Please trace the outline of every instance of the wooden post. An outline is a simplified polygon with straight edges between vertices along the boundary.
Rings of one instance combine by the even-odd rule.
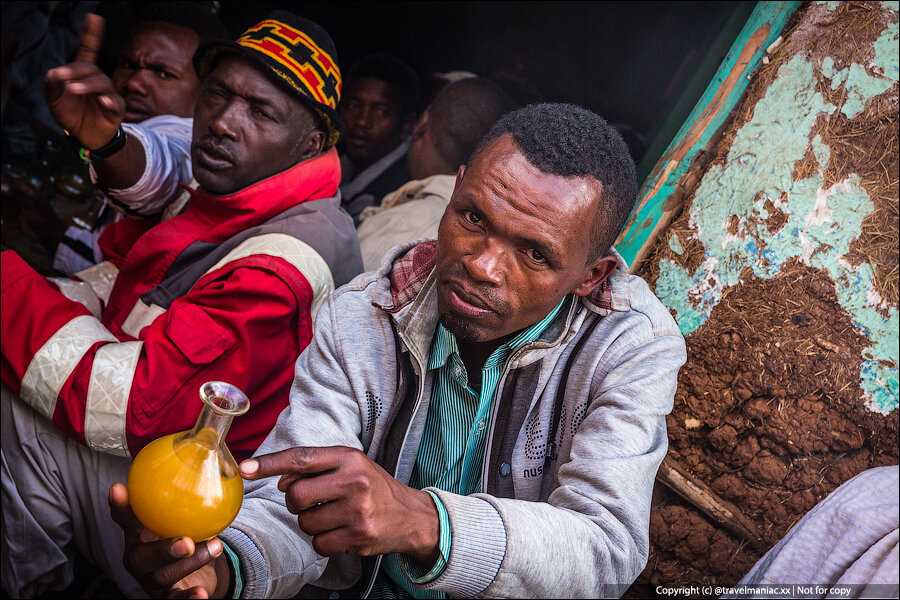
[[[717,525],[740,539],[745,540],[751,547],[760,552],[766,552],[765,544],[761,539],[755,526],[736,506],[722,499],[716,494],[703,482],[687,473],[672,457],[666,456],[660,466],[657,476],[657,480],[665,485],[708,517]]]

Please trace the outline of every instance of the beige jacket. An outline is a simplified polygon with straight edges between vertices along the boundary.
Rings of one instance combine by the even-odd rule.
[[[425,179],[411,181],[385,197],[381,205],[377,207],[368,207],[360,215],[361,223],[357,229],[363,258],[364,268],[367,271],[378,269],[385,254],[394,246],[420,238],[433,239],[437,237],[438,227],[455,185],[455,175],[436,175]]]

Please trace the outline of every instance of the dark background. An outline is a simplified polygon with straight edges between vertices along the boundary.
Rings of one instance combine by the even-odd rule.
[[[701,95],[752,10],[756,2],[244,2],[224,1],[212,3],[234,37],[278,8],[289,10],[321,24],[332,35],[343,71],[364,54],[389,51],[405,59],[425,81],[434,72],[465,70],[497,79],[524,100],[564,101],[584,106],[638,135],[631,141],[636,162],[647,156],[638,173],[642,179]],[[97,12],[107,17],[106,41],[101,64],[111,60],[141,7],[141,2],[102,2]]]

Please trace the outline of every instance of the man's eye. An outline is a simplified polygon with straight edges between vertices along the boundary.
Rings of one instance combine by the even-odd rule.
[[[272,120],[272,119],[271,115],[260,109],[254,109],[253,114],[259,118],[266,120]]]
[[[481,217],[475,213],[471,211],[464,211],[464,218],[469,222],[473,224],[479,224],[481,221]]]
[[[207,88],[202,91],[202,96],[207,99],[212,100],[220,100],[224,98],[224,93],[217,89],[211,88]]]
[[[172,73],[165,71],[157,71],[156,73],[158,77],[164,80],[167,80],[176,79],[176,76]]]
[[[527,251],[530,258],[536,262],[541,263],[545,263],[546,259],[543,254],[538,251],[534,249],[531,249]]]

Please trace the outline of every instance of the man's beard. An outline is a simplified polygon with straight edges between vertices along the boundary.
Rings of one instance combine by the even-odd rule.
[[[478,331],[471,323],[453,313],[448,311],[440,315],[440,323],[459,341],[466,343],[475,343],[481,341]]]

